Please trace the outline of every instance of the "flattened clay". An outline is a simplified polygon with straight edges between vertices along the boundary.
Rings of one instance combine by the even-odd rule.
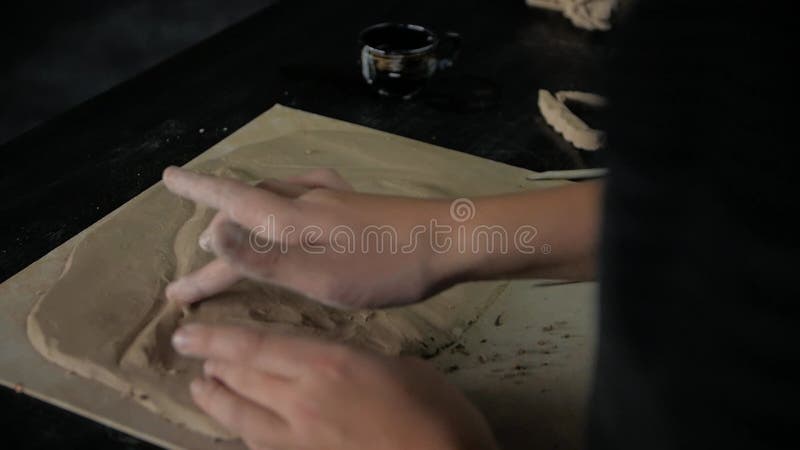
[[[245,281],[185,312],[164,301],[164,288],[168,282],[205,264],[211,258],[197,246],[197,239],[214,212],[177,197],[158,184],[95,226],[74,249],[59,281],[37,302],[28,319],[28,336],[35,348],[48,359],[79,375],[97,380],[135,399],[166,419],[212,437],[227,438],[231,436],[193,405],[187,389],[189,381],[200,374],[199,362],[178,356],[171,348],[170,337],[178,325],[193,322],[237,324],[263,329],[321,336],[388,353],[431,354],[454,340],[502,291],[506,283],[498,282],[459,285],[416,306],[377,311],[339,311],[310,301],[297,294],[272,286]],[[334,167],[360,191],[427,197],[452,197],[487,193],[475,187],[473,175],[487,173],[487,162],[475,159],[475,167],[462,162],[456,170],[442,171],[442,154],[417,153],[415,161],[397,157],[408,148],[402,141],[375,134],[329,130],[294,133],[234,150],[219,158],[192,165],[193,170],[242,179],[251,182],[268,177],[287,177],[318,167]],[[507,181],[487,175],[487,186],[503,186]],[[377,148],[381,151],[359,151]]]

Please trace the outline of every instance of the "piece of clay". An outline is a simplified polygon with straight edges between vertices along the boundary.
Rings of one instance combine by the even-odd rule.
[[[538,95],[538,106],[545,121],[557,131],[569,142],[579,149],[593,151],[604,147],[606,137],[604,132],[590,127],[570,110],[564,102],[568,100],[584,103],[590,106],[599,107],[605,106],[606,102],[604,98],[595,94],[573,91],[559,91],[554,97],[549,91],[541,89]]]
[[[531,7],[559,11],[577,27],[588,30],[608,31],[611,27],[610,21],[613,11],[617,8],[618,0],[526,0],[526,4]]]
[[[569,101],[580,103],[596,108],[603,108],[607,106],[607,100],[605,97],[591,93],[579,91],[559,91],[555,93],[556,99],[565,104]]]

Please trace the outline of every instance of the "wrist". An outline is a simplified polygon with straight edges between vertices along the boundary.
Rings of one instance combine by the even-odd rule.
[[[543,241],[543,233],[531,223],[528,214],[520,214],[517,198],[510,203],[506,197],[486,197],[473,200],[461,199],[443,202],[440,208],[440,221],[430,229],[431,272],[436,280],[445,284],[454,284],[459,282],[512,277],[536,265],[546,265],[555,263],[549,255],[550,246]]]
[[[426,247],[428,262],[427,266],[429,275],[435,285],[446,287],[461,282],[479,279],[483,278],[483,272],[489,256],[484,248],[474,242],[475,232],[484,232],[483,226],[476,220],[475,213],[476,206],[472,201],[465,199],[439,201],[431,217],[426,238]]]

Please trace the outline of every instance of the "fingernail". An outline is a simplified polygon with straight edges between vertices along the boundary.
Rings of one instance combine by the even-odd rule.
[[[173,347],[180,353],[185,353],[190,350],[194,343],[198,330],[198,325],[186,325],[177,330],[173,335],[172,342]]]
[[[162,175],[162,179],[166,180],[167,179],[172,177],[179,169],[177,166],[169,166],[163,171]]]
[[[206,391],[207,387],[207,382],[201,378],[197,378],[190,383],[190,390],[193,395],[199,395]]]
[[[199,237],[198,242],[199,247],[205,251],[210,252],[212,251],[211,242],[211,235],[208,231],[204,231]]]

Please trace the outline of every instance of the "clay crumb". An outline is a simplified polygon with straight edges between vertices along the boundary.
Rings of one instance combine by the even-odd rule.
[[[494,326],[498,327],[502,325],[503,323],[503,315],[501,312],[496,318],[494,322]]]
[[[21,383],[16,383],[13,388],[15,393],[20,394],[24,392],[24,385]]]
[[[480,364],[485,364],[487,361],[486,355],[480,354],[477,359]]]
[[[466,349],[464,345],[459,343],[459,344],[455,345],[451,350],[451,354],[458,353],[460,353],[466,356],[469,356],[470,354]]]
[[[249,317],[256,321],[265,322],[269,322],[270,320],[269,310],[264,308],[256,308],[248,311]]]
[[[460,369],[458,365],[453,365],[448,367],[443,371],[446,373],[452,373]]]
[[[550,332],[554,330],[554,326],[552,325],[549,325],[542,327],[542,331],[546,332]]]
[[[547,345],[549,341],[543,340],[539,340],[537,343],[537,345],[542,346]]]

